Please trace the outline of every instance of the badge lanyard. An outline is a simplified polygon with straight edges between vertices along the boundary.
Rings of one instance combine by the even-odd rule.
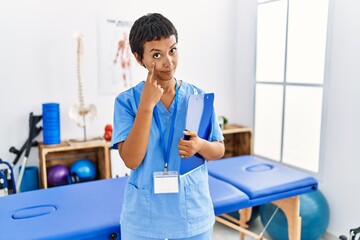
[[[160,140],[162,148],[162,150],[164,154],[164,173],[167,173],[168,169],[169,156],[172,140],[173,135],[174,131],[175,121],[177,113],[178,97],[178,92],[177,81],[175,80],[176,83],[175,88],[175,101],[174,112],[172,116],[171,129],[170,127],[169,138],[167,149],[165,147],[165,142],[163,138],[163,133],[161,124],[158,112],[156,106],[155,107],[154,111],[154,115],[160,134]]]

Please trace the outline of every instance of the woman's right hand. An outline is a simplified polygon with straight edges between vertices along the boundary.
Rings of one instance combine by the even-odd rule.
[[[153,113],[154,108],[160,99],[164,91],[157,81],[153,79],[154,75],[155,63],[152,63],[149,69],[148,75],[143,89],[141,95],[139,106],[136,115],[134,123],[128,136],[123,143],[119,144],[118,148],[120,155],[124,162],[127,167],[134,170],[141,164],[144,159],[148,145],[149,138],[152,119]]]
[[[162,95],[164,91],[162,87],[157,82],[157,80],[153,79],[154,75],[155,66],[155,62],[152,62],[148,72],[148,74],[144,87],[142,91],[141,98],[139,106],[146,107],[147,107],[151,110],[152,110],[161,98]]]

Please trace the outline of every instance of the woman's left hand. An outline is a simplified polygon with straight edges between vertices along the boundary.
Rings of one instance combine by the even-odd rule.
[[[183,130],[184,135],[188,136],[189,138],[189,140],[184,140],[182,137],[179,141],[178,147],[179,151],[179,154],[181,158],[187,158],[192,156],[198,152],[199,152],[202,147],[202,145],[203,139],[202,139],[194,132],[185,130],[184,132]]]

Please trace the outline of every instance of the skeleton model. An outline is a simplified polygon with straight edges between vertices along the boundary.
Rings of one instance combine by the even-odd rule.
[[[83,70],[84,40],[84,36],[81,34],[76,32],[74,35],[77,41],[77,70],[78,90],[78,94],[79,100],[78,104],[75,104],[70,108],[69,113],[70,118],[77,123],[78,126],[83,128],[84,134],[84,141],[88,140],[87,139],[86,134],[86,128],[97,115],[97,110],[95,104],[87,104],[85,100],[83,89],[84,85],[83,78]]]

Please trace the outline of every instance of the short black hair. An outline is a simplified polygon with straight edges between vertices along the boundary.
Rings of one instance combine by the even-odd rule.
[[[131,28],[129,36],[129,42],[131,49],[132,53],[136,52],[139,56],[141,60],[143,58],[144,50],[144,46],[145,42],[156,40],[160,40],[162,38],[167,38],[174,35],[177,43],[178,41],[178,36],[177,31],[175,27],[169,19],[158,13],[150,13],[143,16],[136,20]]]

